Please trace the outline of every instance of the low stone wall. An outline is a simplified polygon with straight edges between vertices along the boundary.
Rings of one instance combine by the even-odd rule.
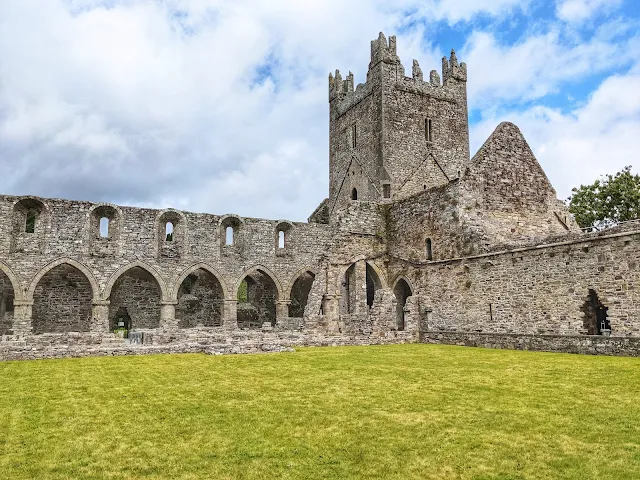
[[[373,335],[323,334],[316,332],[274,331],[245,331],[241,330],[227,331],[220,329],[193,329],[190,334],[177,337],[173,333],[153,332],[145,332],[145,343],[141,345],[131,344],[111,334],[101,335],[88,333],[50,334],[22,336],[14,335],[3,336],[0,342],[0,360],[16,360],[125,355],[192,353],[224,354],[260,353],[290,351],[295,347],[310,346],[342,346],[384,344],[413,343],[417,342],[417,336],[409,332],[391,332]]]
[[[460,332],[428,331],[422,331],[420,335],[420,343],[442,344],[501,349],[527,350],[583,354],[592,355],[632,356],[640,356],[640,337],[616,337],[576,335],[545,335]]]

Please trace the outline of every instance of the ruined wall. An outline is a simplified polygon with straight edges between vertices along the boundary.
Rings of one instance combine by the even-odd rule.
[[[82,272],[69,265],[60,265],[46,273],[35,288],[32,321],[33,333],[86,332],[90,330],[92,309],[92,288],[89,282]]]
[[[115,328],[119,317],[124,317],[130,319],[130,329],[147,329],[158,328],[160,321],[160,313],[161,291],[156,279],[148,272],[141,268],[134,267],[119,278],[112,289],[110,297],[109,318],[111,329]]]
[[[566,234],[570,232],[579,232],[579,228],[563,203],[557,199],[556,193],[520,131],[514,124],[502,123],[496,129],[473,158],[467,165],[460,181],[460,220],[477,231],[481,232],[482,240],[478,251],[485,251],[497,245],[512,245]]]
[[[15,296],[13,288],[9,278],[4,273],[0,271],[0,335],[12,334],[14,309],[14,302]]]
[[[192,328],[197,326],[212,327],[218,327],[222,325],[223,321],[224,292],[218,280],[210,273],[203,269],[199,269],[187,277],[181,285],[178,294],[178,304],[176,307],[176,317],[178,320],[178,327],[183,328]]]
[[[602,303],[608,310],[611,334],[617,336],[640,336],[640,233],[620,233],[602,237],[586,237],[578,241],[570,241],[551,246],[541,246],[456,260],[436,262],[420,266],[394,261],[391,267],[392,275],[405,275],[413,281],[420,293],[420,303],[424,329],[438,331],[570,335],[586,334],[585,307],[590,291],[594,290]]]

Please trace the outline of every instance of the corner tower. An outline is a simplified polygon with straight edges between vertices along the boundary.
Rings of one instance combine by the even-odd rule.
[[[338,70],[329,76],[330,128],[330,193],[328,206],[330,214],[352,200],[378,201],[382,202],[402,199],[432,187],[446,184],[456,179],[463,164],[469,160],[469,141],[466,86],[467,72],[465,63],[459,63],[453,50],[449,59],[442,58],[442,81],[437,71],[432,70],[426,81],[417,60],[413,60],[412,77],[405,76],[405,71],[396,51],[396,36],[386,39],[381,32],[379,37],[371,42],[371,55],[366,82],[354,88],[354,77],[350,71],[344,80]]]

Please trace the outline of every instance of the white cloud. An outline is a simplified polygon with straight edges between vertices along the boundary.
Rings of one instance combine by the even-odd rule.
[[[111,201],[118,203],[179,208],[220,213],[226,212],[304,220],[328,192],[328,127],[327,74],[331,69],[353,70],[357,82],[364,81],[369,57],[370,42],[381,29],[390,35],[399,30],[398,49],[409,74],[413,57],[419,60],[425,74],[440,65],[440,49],[429,42],[432,21],[439,20],[453,24],[473,20],[477,15],[502,16],[526,7],[528,2],[501,0],[491,2],[428,0],[371,1],[313,0],[301,2],[290,0],[164,0],[158,3],[139,0],[0,0],[0,183],[0,192]],[[469,100],[484,107],[509,99],[536,98],[594,67],[589,61],[605,67],[615,61],[616,47],[603,37],[564,50],[556,34],[534,36],[513,48],[502,47],[491,34],[475,33],[459,58],[469,64]]]
[[[585,105],[569,113],[546,107],[534,107],[522,113],[502,113],[481,122],[472,129],[472,152],[476,151],[500,121],[511,121],[519,126],[561,198],[569,197],[572,187],[593,182],[598,176],[619,171],[626,165],[635,165],[640,145],[640,75],[629,74],[621,76],[614,76],[605,80],[593,94]]]
[[[557,4],[557,17],[565,21],[579,23],[591,18],[597,13],[614,11],[621,3],[621,0],[560,0]]]

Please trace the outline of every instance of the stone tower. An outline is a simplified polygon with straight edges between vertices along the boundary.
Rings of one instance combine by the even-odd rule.
[[[404,68],[396,52],[396,36],[391,36],[388,41],[382,32],[379,37],[371,42],[371,55],[366,82],[355,87],[351,71],[344,80],[339,71],[329,75],[330,131],[330,194],[328,207],[330,215],[351,200],[378,201],[382,202],[402,199],[436,186],[445,185],[458,178],[463,164],[469,160],[469,142],[466,86],[467,76],[466,65],[458,62],[454,51],[442,60],[442,81],[437,71],[432,70],[426,82],[417,60],[413,61],[412,76],[406,78]]]

